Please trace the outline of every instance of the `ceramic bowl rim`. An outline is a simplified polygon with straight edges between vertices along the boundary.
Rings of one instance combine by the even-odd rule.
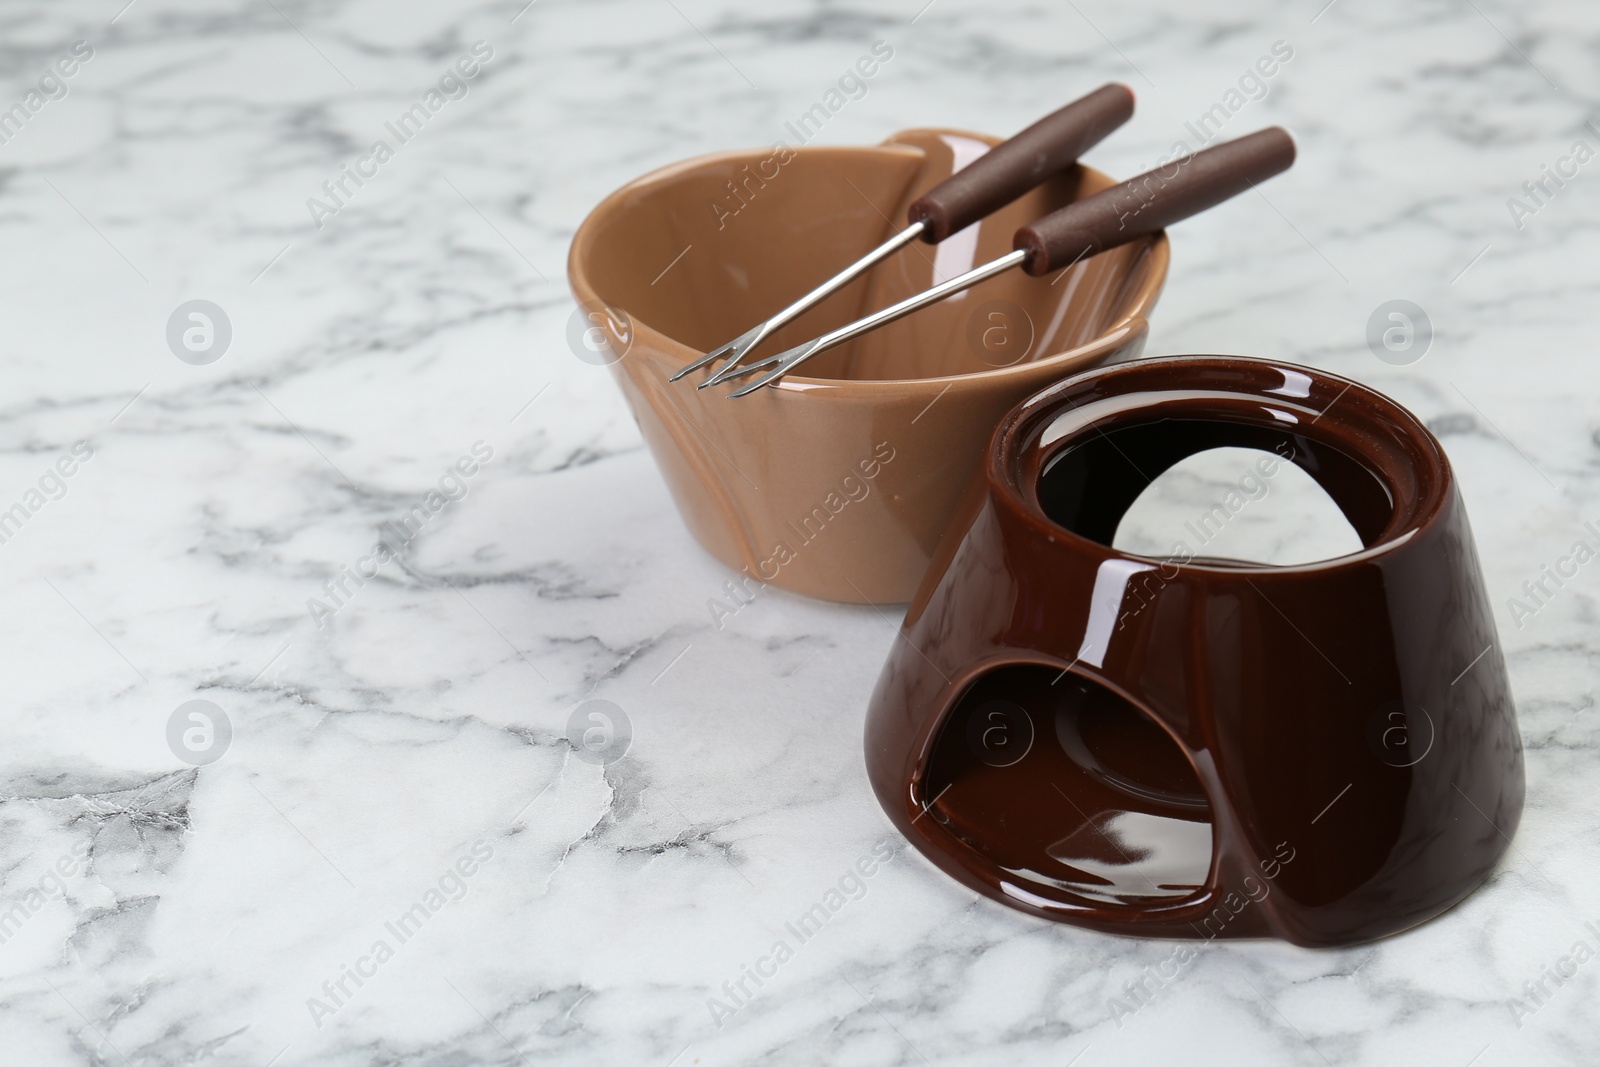
[[[785,392],[833,395],[841,399],[888,398],[885,394],[904,396],[908,390],[944,393],[949,388],[970,388],[1032,377],[1059,378],[1062,369],[1094,362],[1098,354],[1110,352],[1126,344],[1130,334],[1147,331],[1149,316],[1165,284],[1170,262],[1170,242],[1164,230],[1147,239],[1147,279],[1126,300],[1117,318],[1090,341],[1037,360],[950,375],[887,379],[815,378],[793,373],[768,386]],[[644,189],[708,167],[756,158],[771,149],[736,149],[699,155],[659,167],[620,186],[594,206],[575,231],[567,258],[568,280],[581,305],[613,306],[599,296],[584,266],[600,225],[623,209],[626,201]],[[908,134],[951,134],[997,144],[1001,137],[946,127],[908,127],[876,145],[800,146],[789,151],[819,155],[878,153],[922,153],[917,149],[894,140]],[[629,319],[636,331],[648,331],[657,347],[688,363],[700,353],[630,314]],[[1109,184],[1115,179],[1081,162],[1085,172]],[[637,334],[628,348],[639,345]]]

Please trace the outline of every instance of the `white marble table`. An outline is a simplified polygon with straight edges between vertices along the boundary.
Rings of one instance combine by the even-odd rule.
[[[1530,987],[1600,924],[1595,635],[1600,571],[1584,569],[1528,618],[1509,603],[1600,516],[1595,304],[1600,292],[1600,162],[1576,163],[1574,142],[1600,149],[1600,13],[1584,2],[1046,4],[960,0],[755,5],[699,0],[500,0],[468,4],[77,0],[0,8],[0,108],[21,105],[0,143],[0,512],[17,505],[0,551],[5,743],[0,750],[0,1060],[7,1064],[1309,1064],[1579,1064],[1600,1061],[1600,961],[1531,999]],[[1139,115],[1092,160],[1119,175],[1155,162],[1277,42],[1293,53],[1223,133],[1283,122],[1300,137],[1301,163],[1265,191],[1182,227],[1148,353],[1236,352],[1292,358],[1371,383],[1413,407],[1442,435],[1465,487],[1517,696],[1530,773],[1527,811],[1507,862],[1465,905],[1412,933],[1346,952],[1219,942],[1129,1018],[1111,1004],[1172,948],[1036,922],[963,890],[903,845],[869,794],[860,751],[861,713],[898,619],[768,591],[718,630],[707,607],[729,576],[685,534],[610,377],[568,350],[564,249],[582,215],[606,192],[647,169],[707,150],[770,143],[878,39],[895,56],[821,131],[820,143],[870,142],[918,123],[1010,132],[1067,97],[1114,78],[1140,91]],[[732,1014],[711,1010],[790,922],[875,848],[892,859]],[[1368,350],[1366,320],[1392,298],[1424,307],[1435,333],[1425,359],[1391,366]],[[605,766],[575,758],[567,717],[590,699],[613,701],[631,721],[631,748]],[[214,332],[168,347],[168,319],[195,298],[223,309],[232,339]],[[460,62],[459,74],[402,139],[384,132]],[[1534,202],[1522,188],[1548,165],[1572,175]],[[211,701],[225,722],[172,717],[192,700]]]

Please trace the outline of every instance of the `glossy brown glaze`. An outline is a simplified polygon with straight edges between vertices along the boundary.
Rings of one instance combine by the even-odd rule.
[[[1260,360],[1187,356],[1110,367],[1063,382],[1020,405],[997,428],[987,460],[908,614],[868,710],[866,760],[877,796],[900,830],[939,867],[976,890],[1036,915],[1110,931],[1180,938],[1275,936],[1306,946],[1354,944],[1406,929],[1454,905],[1488,875],[1514,835],[1524,799],[1523,759],[1508,682],[1463,503],[1439,442],[1405,409],[1365,387],[1310,369]],[[1162,560],[1109,548],[1123,514],[1151,480],[1187,456],[1223,445],[1262,449],[1265,462],[1293,462],[1317,480],[1348,517],[1365,547],[1342,558],[1286,568],[1198,558],[1181,542]]]
[[[905,602],[912,595],[1001,416],[1021,399],[1076,370],[1139,353],[1168,265],[1168,241],[1159,234],[1079,264],[1057,278],[1032,278],[1014,271],[818,357],[797,374],[737,402],[724,399],[729,387],[695,390],[696,378],[667,382],[676,368],[770,315],[888,237],[915,198],[993,145],[996,139],[947,130],[911,130],[875,147],[776,149],[722,154],[678,164],[630,183],[597,206],[574,237],[568,263],[572,291],[623,356],[611,366],[687,526],[705,548],[730,567],[792,591],[839,601]],[[915,243],[776,333],[751,358],[778,352],[1009,251],[1015,229],[1044,213],[1112,184],[1109,177],[1079,165],[935,247]]]

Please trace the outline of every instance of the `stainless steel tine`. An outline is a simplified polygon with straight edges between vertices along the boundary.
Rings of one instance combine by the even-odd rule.
[[[926,228],[926,223],[920,220],[911,224],[822,284],[740,337],[681,369],[668,380],[675,381],[708,362],[726,353],[727,358],[712,376],[697,387],[704,388],[723,380],[720,375],[725,373],[768,336],[878,263],[921,235]]]
[[[756,381],[730,394],[729,398],[743,396],[786,374],[805,360],[841,344],[858,335],[890,322],[1023,263],[1028,252],[1017,250],[854,322],[836,329],[798,347],[738,369],[725,376],[730,378],[754,372],[770,365],[775,368]]]
[[[1005,206],[1054,175],[1074,165],[1078,157],[1128,120],[1133,110],[1133,94],[1127,87],[1113,82],[1065,106],[994,147],[923,194],[907,208],[908,225],[877,248],[766,321],[681,368],[669,380],[676,381],[704,365],[723,358],[723,362],[700,388],[726,380],[744,357],[772,333],[891,254],[920,237],[934,245]]]

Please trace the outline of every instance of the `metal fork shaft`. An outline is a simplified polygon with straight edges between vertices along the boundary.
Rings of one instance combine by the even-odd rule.
[[[772,333],[841,288],[878,263],[922,235],[927,226],[926,221],[920,220],[909,225],[817,287],[804,295],[762,323],[747,344],[741,344],[743,337],[710,352],[680,369],[671,380],[676,380],[711,361],[731,348],[728,358],[701,387],[717,383],[719,375],[731,369],[746,354]]]
[[[908,315],[921,308],[1022,264],[1027,257],[1027,251],[1017,250],[856,321],[831,331],[812,341],[781,354],[741,368],[725,377],[737,377],[770,366],[775,367],[772,371],[755,382],[730,394],[730,398],[746,395],[780,377],[813,356],[837,346],[859,335]]]

